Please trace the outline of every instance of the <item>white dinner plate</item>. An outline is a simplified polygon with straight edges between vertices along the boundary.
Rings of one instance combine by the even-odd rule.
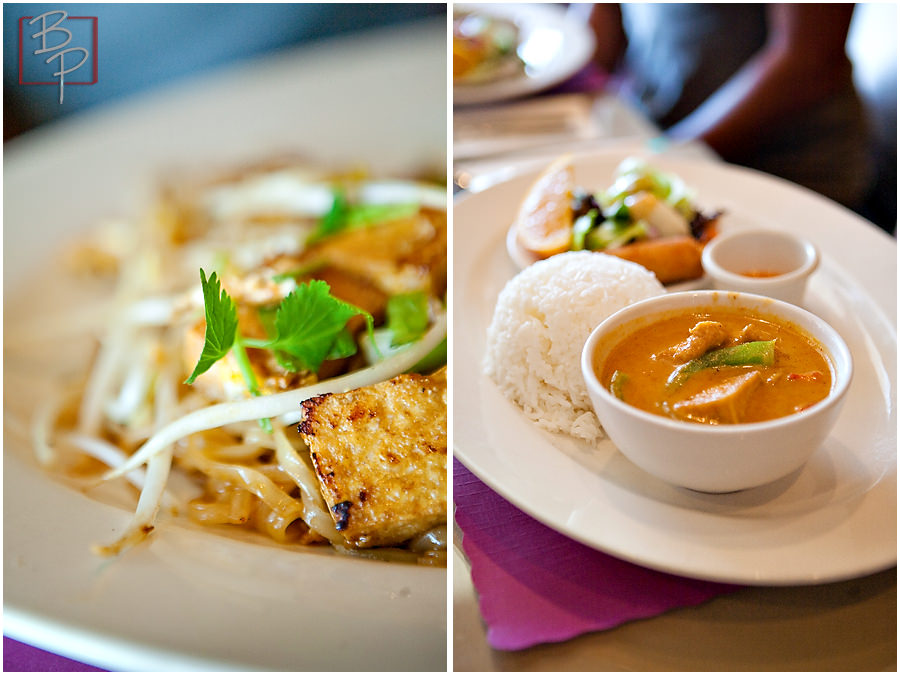
[[[62,297],[34,297],[34,276],[51,285],[57,272],[48,253],[74,232],[101,217],[140,211],[134,194],[168,167],[212,170],[274,154],[301,153],[334,166],[363,165],[383,174],[446,170],[446,21],[442,19],[325,41],[208,76],[29,134],[5,147],[4,198],[4,632],[11,637],[111,670],[445,671],[447,635],[446,570],[347,558],[314,550],[282,549],[252,537],[239,539],[164,519],[150,541],[114,560],[94,557],[90,544],[111,542],[129,520],[131,512],[114,494],[100,500],[57,482],[37,467],[17,423],[61,384],[50,375],[56,367],[78,372],[80,363],[68,360],[57,335],[35,335],[31,344],[11,343],[10,335],[36,316],[46,315]]]
[[[546,3],[458,3],[454,5],[454,12],[474,12],[509,20],[516,24],[519,32],[518,54],[524,63],[524,68],[517,74],[475,83],[455,82],[453,88],[453,103],[457,105],[492,103],[537,93],[563,82],[587,64],[593,54],[595,38],[584,22],[568,15],[564,7]]]
[[[896,565],[896,242],[852,213],[815,194],[773,177],[720,163],[658,156],[648,158],[661,169],[677,172],[697,193],[697,202],[703,209],[724,209],[723,231],[756,226],[791,229],[817,243],[824,261],[811,280],[804,305],[836,327],[850,346],[856,371],[841,418],[830,436],[801,471],[765,487],[726,495],[707,495],[669,486],[636,468],[607,440],[593,447],[568,437],[540,430],[481,373],[487,330],[498,293],[517,270],[504,245],[510,221],[536,173],[521,176],[460,199],[454,205],[453,423],[454,454],[490,487],[541,522],[592,547],[651,568],[695,578],[759,585],[813,584],[862,575]],[[583,185],[607,185],[623,155],[617,152],[576,157],[576,180]]]

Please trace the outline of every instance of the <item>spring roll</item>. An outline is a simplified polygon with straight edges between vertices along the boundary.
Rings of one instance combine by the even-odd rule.
[[[701,278],[703,274],[701,259],[703,245],[692,237],[687,235],[667,237],[628,244],[618,248],[605,250],[604,252],[639,264],[653,272],[661,283],[667,284]]]

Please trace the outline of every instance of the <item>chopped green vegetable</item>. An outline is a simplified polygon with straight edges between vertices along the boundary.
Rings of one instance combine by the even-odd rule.
[[[605,193],[603,199],[604,204],[611,207],[615,203],[623,201],[628,196],[644,190],[664,200],[668,193],[667,189],[653,172],[644,172],[632,171],[618,176],[611,187]]]
[[[630,378],[628,375],[616,369],[611,378],[610,385],[610,392],[617,398],[624,401],[624,395],[623,388]]]
[[[668,379],[666,385],[669,390],[675,389],[683,385],[685,381],[694,374],[704,369],[725,366],[746,366],[755,365],[770,366],[774,364],[775,352],[775,339],[766,341],[755,341],[734,345],[711,351],[676,368]]]
[[[365,204],[350,207],[346,214],[346,228],[351,229],[373,225],[401,218],[411,217],[419,211],[419,203],[407,203],[405,204]]]
[[[219,279],[214,271],[207,280],[204,270],[200,270],[206,320],[206,329],[203,349],[197,364],[184,384],[191,384],[200,375],[205,372],[217,361],[224,357],[234,344],[237,332],[237,312],[233,301],[225,290],[221,289]]]
[[[632,224],[625,223],[618,221],[606,220],[597,227],[588,232],[585,239],[585,246],[590,250],[603,250],[621,246],[634,240],[646,238],[648,234],[648,228],[645,221],[638,221]]]
[[[692,204],[692,195],[684,195],[677,199],[674,199],[674,193],[670,196],[669,201],[675,210],[679,213],[689,222],[695,217],[696,212]]]
[[[646,191],[675,208],[689,222],[695,213],[692,204],[694,195],[679,176],[652,168],[644,160],[637,158],[629,158],[620,165],[614,183],[602,196],[600,201],[608,211],[613,209],[628,196],[641,191]],[[607,214],[608,218],[613,216]]]
[[[330,209],[319,221],[316,228],[308,238],[307,244],[312,244],[322,239],[335,234],[344,229],[349,208],[349,205],[342,190],[336,188],[333,192],[333,202]]]
[[[608,247],[609,243],[615,240],[619,234],[620,228],[619,224],[614,221],[609,220],[605,220],[586,234],[584,244],[586,249],[594,251],[602,250]]]
[[[647,238],[649,234],[649,227],[646,221],[639,220],[621,230],[620,234],[608,246],[608,248],[615,248],[637,240],[641,240]]]
[[[389,358],[403,349],[404,345],[392,347],[390,343],[391,333],[383,328],[375,329],[375,337],[373,341],[362,341],[361,345],[369,363],[375,363],[385,358]],[[428,373],[447,363],[447,343],[445,338],[420,360],[411,367],[407,372]]]
[[[599,213],[598,209],[592,209],[578,218],[577,218],[573,226],[573,237],[571,250],[583,250],[585,247],[585,238],[587,234],[594,226]]]
[[[427,330],[429,322],[428,299],[423,290],[391,296],[388,301],[386,308],[386,329],[392,332],[391,346],[403,345],[414,341],[422,337]]]
[[[232,347],[232,351],[234,355],[243,379],[251,396],[257,397],[261,395],[255,373],[252,368],[249,358],[238,334]],[[259,420],[259,424],[264,431],[271,433],[272,429],[271,419],[266,418]]]
[[[606,218],[613,221],[628,222],[631,218],[630,211],[624,202],[625,201],[619,201],[612,204],[605,212]]]
[[[342,189],[336,188],[333,193],[334,197],[331,209],[320,219],[315,230],[309,236],[306,244],[311,244],[344,231],[370,226],[400,218],[409,217],[416,214],[419,208],[419,203],[385,204],[350,204]]]
[[[297,279],[297,278],[310,275],[320,270],[328,265],[327,260],[313,260],[308,263],[279,274],[273,276],[272,279],[274,282],[279,283],[288,279]]]
[[[362,346],[368,360],[373,363],[389,356],[402,349],[404,345],[419,340],[427,331],[431,320],[427,294],[421,290],[393,296],[387,302],[385,325],[374,330],[369,341],[362,341]],[[430,372],[447,362],[447,347],[445,338],[409,370],[415,372]]]

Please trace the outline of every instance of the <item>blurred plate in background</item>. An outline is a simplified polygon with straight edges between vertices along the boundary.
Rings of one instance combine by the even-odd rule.
[[[521,3],[495,4],[459,3],[454,5],[455,16],[467,13],[505,20],[514,24],[518,31],[515,53],[521,61],[521,67],[514,69],[498,69],[496,77],[477,82],[468,82],[464,79],[455,80],[453,88],[453,101],[455,105],[464,105],[497,102],[539,92],[565,81],[587,64],[593,53],[595,41],[593,35],[586,24],[567,14],[565,6],[546,3],[525,4]]]

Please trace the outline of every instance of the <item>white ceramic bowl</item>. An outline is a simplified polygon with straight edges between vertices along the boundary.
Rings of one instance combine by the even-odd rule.
[[[769,483],[798,470],[825,440],[837,419],[852,377],[853,365],[848,347],[838,333],[824,321],[810,312],[788,303],[757,295],[705,290],[665,294],[636,303],[612,315],[595,328],[583,348],[581,366],[593,407],[609,438],[628,459],[652,475],[675,485],[705,492],[733,492]],[[792,324],[817,340],[823,348],[832,372],[832,389],[825,399],[798,413],[764,422],[712,425],[681,421],[650,413],[619,400],[600,384],[594,366],[603,362],[610,349],[630,331],[674,310],[698,312],[704,307],[741,307]]]
[[[798,305],[802,304],[807,281],[819,264],[819,255],[814,245],[809,241],[783,231],[756,229],[719,235],[711,240],[704,248],[702,256],[703,268],[715,289],[759,294],[778,299]],[[751,276],[747,273],[764,273],[769,276]]]

